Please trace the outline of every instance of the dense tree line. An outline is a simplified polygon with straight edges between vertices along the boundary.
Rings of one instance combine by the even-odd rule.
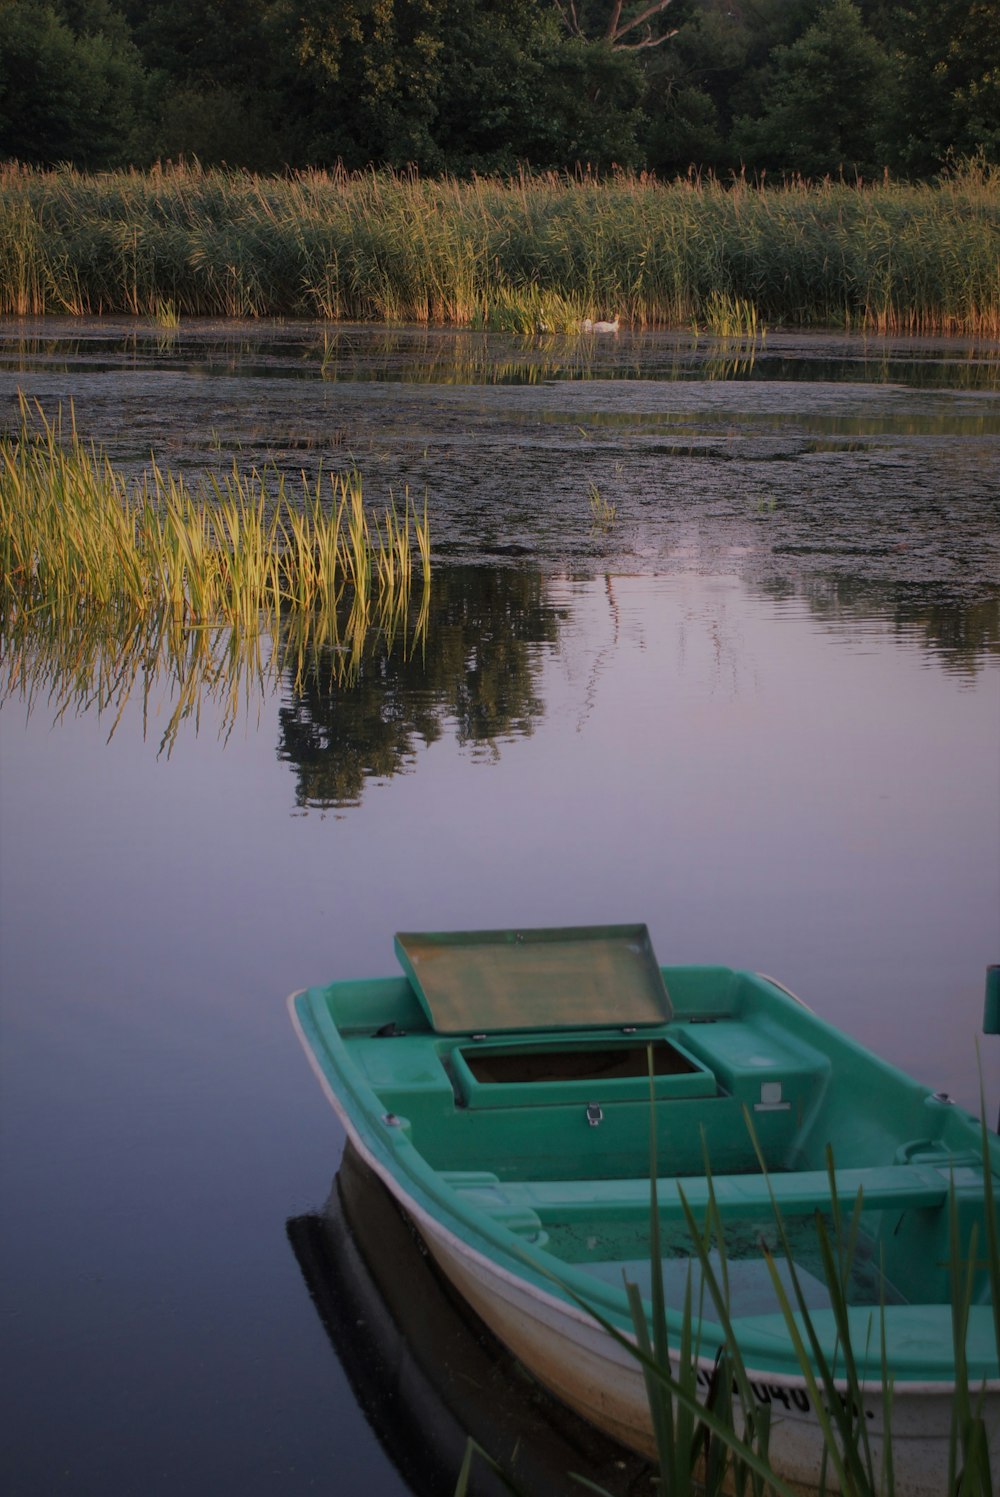
[[[697,169],[820,176],[932,175],[953,160],[976,155],[1000,161],[1000,26],[995,0],[637,0],[296,0],[0,0],[0,159],[107,169],[184,157],[258,170],[379,164],[461,174],[577,166],[648,168],[666,176]]]

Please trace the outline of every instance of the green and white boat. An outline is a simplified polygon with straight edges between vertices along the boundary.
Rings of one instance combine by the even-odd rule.
[[[410,1216],[446,1277],[527,1367],[566,1403],[634,1450],[653,1455],[654,1441],[641,1366],[592,1313],[632,1337],[624,1278],[650,1293],[650,1106],[653,1110],[662,1273],[674,1345],[679,1343],[692,1251],[684,1201],[701,1221],[713,1199],[724,1230],[732,1324],[756,1399],[771,1406],[770,1461],[776,1472],[805,1493],[819,1488],[823,1444],[816,1409],[761,1247],[769,1244],[785,1277],[773,1203],[780,1211],[811,1321],[831,1366],[843,1365],[834,1312],[819,1253],[816,1212],[830,1219],[832,1189],[848,1218],[860,1196],[860,1225],[848,1285],[850,1338],[862,1379],[863,1420],[877,1471],[889,1406],[897,1493],[938,1497],[946,1490],[957,1373],[951,1282],[957,1257],[969,1300],[964,1351],[966,1381],[984,1417],[993,1472],[1000,1470],[1000,1356],[989,1257],[1000,1193],[1000,1141],[968,1113],[889,1066],[826,1024],[771,978],[721,967],[658,967],[644,925],[589,928],[396,935],[402,977],[342,982],[292,995],[291,1016],[312,1064],[351,1141]],[[711,1301],[694,1283],[700,1310],[697,1383],[707,1390],[723,1336]]]

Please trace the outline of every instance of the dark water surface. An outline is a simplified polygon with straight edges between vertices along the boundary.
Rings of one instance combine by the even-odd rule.
[[[68,324],[0,327],[0,415],[14,421],[18,386],[51,411],[73,398],[80,428],[138,467],[151,446],[162,463],[191,470],[271,459],[288,469],[359,460],[373,498],[403,483],[428,494],[435,566],[425,638],[372,636],[359,660],[328,649],[296,687],[275,640],[255,663],[218,654],[215,676],[163,656],[131,676],[93,641],[6,638],[0,678],[0,1168],[5,1495],[447,1493],[467,1429],[519,1461],[530,1491],[559,1491],[558,1472],[582,1467],[623,1493],[649,1490],[636,1464],[553,1410],[491,1344],[472,1337],[415,1248],[350,1166],[324,1212],[343,1137],[293,1038],[282,1000],[291,989],[341,976],[391,973],[393,930],[647,920],[661,961],[735,963],[772,973],[860,1041],[978,1112],[977,1044],[985,965],[1000,958],[1000,375],[997,350],[775,337],[751,354],[667,337],[548,344],[447,334],[258,329],[149,330]],[[1000,1039],[980,1045],[991,1121],[1000,1102]],[[594,525],[589,484],[617,507],[611,524]]]

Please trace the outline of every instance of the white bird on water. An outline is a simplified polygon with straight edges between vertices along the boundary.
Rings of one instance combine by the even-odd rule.
[[[595,321],[588,318],[581,320],[580,331],[586,333],[609,334],[617,334],[619,330],[620,319],[617,315],[613,321],[599,320]]]

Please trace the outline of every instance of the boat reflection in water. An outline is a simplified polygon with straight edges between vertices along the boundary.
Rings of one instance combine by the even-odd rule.
[[[417,1497],[447,1497],[454,1489],[470,1435],[523,1491],[557,1497],[583,1490],[570,1473],[579,1472],[620,1497],[647,1497],[652,1469],[639,1457],[613,1443],[542,1390],[452,1292],[427,1255],[414,1229],[375,1176],[349,1144],[324,1211],[290,1219],[286,1229],[307,1286],[361,1408],[386,1452]],[[471,1490],[479,1497],[497,1497],[510,1491],[482,1460],[476,1461]]]

